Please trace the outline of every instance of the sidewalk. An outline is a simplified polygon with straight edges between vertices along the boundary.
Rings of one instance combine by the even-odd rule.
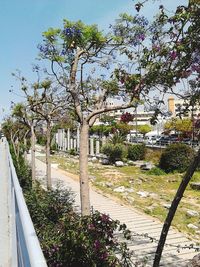
[[[152,237],[158,240],[159,238],[162,227],[162,224],[158,220],[153,218],[134,209],[134,208],[123,205],[98,193],[91,189],[90,192],[91,206],[96,210],[98,210],[103,213],[109,214],[111,218],[120,220],[121,223],[125,223],[132,232],[135,239],[129,242],[129,248],[135,252],[134,259],[147,259],[147,266],[151,267],[154,258],[154,254],[156,249],[156,242],[152,242],[148,237],[140,236],[147,234]],[[178,252],[177,246],[183,247],[192,243],[183,234],[178,232],[174,230],[170,230],[168,236],[166,243],[170,245],[165,247],[162,258],[160,266],[171,267],[185,267],[188,260],[193,258],[198,253],[191,249],[180,249],[180,252]],[[52,181],[54,185],[61,181],[65,187],[70,188],[75,195],[75,202],[78,209],[80,209],[79,182],[69,177],[65,171],[58,169],[52,168]],[[44,178],[45,174],[45,164],[37,159],[36,161],[37,175],[39,179]]]
[[[9,196],[8,189],[8,173],[7,165],[6,165],[8,162],[6,157],[5,148],[5,143],[3,143],[1,138],[0,143],[0,267],[7,267],[11,266],[10,244],[9,221],[9,211],[8,200]]]

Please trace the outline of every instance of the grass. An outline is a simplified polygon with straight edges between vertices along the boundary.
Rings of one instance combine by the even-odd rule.
[[[170,204],[182,179],[182,174],[177,173],[173,174],[169,174],[155,175],[145,171],[141,171],[140,168],[133,166],[126,166],[119,168],[112,166],[107,166],[96,163],[89,162],[89,176],[93,185],[100,191],[118,198],[119,200],[163,221],[165,219],[168,209],[163,205]],[[197,210],[200,214],[200,192],[192,190],[189,185],[185,192],[185,193],[172,224],[174,226],[179,230],[187,234],[192,238],[196,239],[200,238],[200,234],[195,233],[195,231],[186,227],[190,223],[194,224],[200,227],[200,222],[199,217],[189,217],[185,214],[187,210]],[[52,158],[52,163],[58,163],[60,168],[70,173],[78,175],[79,173],[79,168],[78,159],[69,155],[64,157],[55,154]],[[113,189],[120,186],[124,186],[126,188],[131,188],[135,191],[126,194],[114,192]],[[200,170],[194,174],[192,181],[200,182]],[[145,198],[140,197],[138,193],[140,191],[145,191],[149,192],[149,196]],[[154,164],[158,157],[158,152],[155,153],[155,158],[153,153],[149,152],[147,157],[154,158]]]

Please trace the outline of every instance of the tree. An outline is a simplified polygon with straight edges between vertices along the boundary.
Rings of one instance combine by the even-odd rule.
[[[182,29],[187,26],[188,18],[187,13],[184,8],[179,7],[174,16],[170,18],[166,16],[162,6],[160,12],[155,21],[150,25],[146,18],[138,15],[134,16],[123,14],[112,28],[113,33],[106,35],[99,31],[95,25],[87,26],[80,21],[76,22],[71,22],[65,19],[63,29],[55,29],[51,28],[43,34],[44,40],[43,44],[39,46],[41,57],[50,61],[51,70],[60,85],[64,87],[71,98],[81,128],[80,149],[80,172],[81,204],[82,214],[89,214],[90,210],[89,199],[89,186],[87,166],[88,134],[89,129],[100,114],[111,111],[120,109],[122,110],[130,107],[134,107],[136,102],[142,98],[149,102],[149,92],[153,90],[157,89],[161,96],[160,103],[163,103],[162,97],[168,90],[173,91],[173,87],[178,83],[180,79],[186,77],[191,74],[192,59],[199,53],[196,49],[194,52],[194,46],[198,49],[196,35],[192,35],[192,40],[187,31],[183,33]],[[111,105],[107,100],[111,97],[116,97],[120,97],[121,101],[120,105]],[[114,63],[116,66],[116,60],[119,64],[118,68],[114,70]],[[107,80],[102,80],[102,75],[106,76]]]
[[[13,106],[12,115],[13,118],[17,120],[22,127],[25,128],[25,132],[23,136],[24,154],[25,161],[27,161],[27,153],[28,147],[29,147],[27,143],[28,135],[31,131],[30,122],[28,122],[26,118],[27,118],[27,110],[23,104],[22,103],[18,103]],[[33,178],[34,180],[34,177]]]
[[[138,132],[142,134],[143,135],[143,139],[144,138],[146,134],[152,130],[151,126],[146,124],[144,125],[139,125],[138,128]]]
[[[133,125],[129,125],[128,123],[118,122],[113,128],[113,132],[117,132],[117,130],[120,134],[121,135],[124,137],[126,137],[128,133],[131,133],[129,132],[133,129]]]
[[[19,104],[14,104],[12,112],[13,121],[18,122],[17,130],[19,137],[18,135],[18,140],[20,140],[21,141],[17,144],[23,143],[24,145],[24,156],[26,159],[27,149],[27,136],[30,131],[31,133],[31,160],[32,178],[32,182],[34,185],[36,177],[35,164],[35,129],[37,120],[36,118],[25,103],[17,103]],[[8,136],[10,135],[9,141],[10,139],[14,147],[13,136],[12,132],[14,128],[9,122],[6,127],[9,129],[9,127],[11,127],[11,131],[8,130]],[[24,133],[19,131],[21,130],[19,129],[24,129]],[[23,140],[21,139],[23,136]],[[15,148],[14,151],[15,153]]]
[[[99,31],[95,25],[88,26],[79,21],[74,23],[64,19],[64,29],[50,29],[43,34],[44,38],[44,44],[39,46],[41,57],[50,60],[51,64],[51,69],[60,85],[64,87],[71,98],[80,126],[80,177],[81,199],[81,204],[82,214],[86,215],[90,213],[88,170],[88,162],[87,158],[88,150],[88,131],[100,114],[114,110],[125,109],[132,106],[134,102],[134,97],[138,95],[138,90],[141,85],[139,81],[135,81],[135,89],[123,85],[121,88],[117,78],[113,76],[109,81],[102,81],[100,78],[92,80],[90,76],[84,75],[84,66],[87,65],[88,67],[92,64],[102,69],[104,74],[106,68],[109,68],[109,61],[114,63],[114,53],[118,48],[120,42],[116,42],[114,36],[105,36]],[[123,104],[112,106],[107,101],[108,97],[119,95],[120,93],[123,100]],[[55,70],[59,67],[60,72]]]
[[[63,90],[58,87],[54,85],[52,81],[48,79],[42,81],[41,82],[39,78],[35,84],[28,85],[27,80],[23,77],[17,76],[21,83],[21,88],[25,95],[27,101],[27,105],[36,117],[41,121],[46,124],[46,169],[47,189],[51,189],[52,185],[51,178],[51,163],[50,158],[51,136],[51,132],[54,121],[59,121],[59,118],[64,115],[64,111],[65,111],[64,107],[66,106],[63,102]],[[38,68],[37,71],[38,73]]]
[[[191,133],[192,131],[192,123],[191,119],[187,118],[186,119],[172,118],[172,119],[166,122],[164,126],[165,131],[166,130],[178,132],[180,133],[181,132],[183,136],[184,136]]]
[[[18,121],[11,116],[6,119],[5,120],[2,125],[2,129],[5,135],[10,142],[15,158],[17,166],[19,167],[19,160],[20,152],[24,149],[22,145],[23,136],[27,129]]]

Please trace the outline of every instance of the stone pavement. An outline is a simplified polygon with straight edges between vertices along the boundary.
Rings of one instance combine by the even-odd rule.
[[[9,202],[8,181],[8,169],[6,164],[8,164],[8,161],[6,157],[5,148],[5,143],[0,138],[0,267],[7,267],[11,266],[11,258],[10,251],[11,245],[10,240],[10,234],[9,215]]]
[[[98,210],[103,213],[109,214],[111,218],[120,220],[121,223],[125,223],[128,227],[133,233],[133,239],[128,244],[130,249],[134,251],[134,259],[146,259],[147,263],[148,264],[144,266],[152,266],[152,264],[156,247],[156,242],[152,242],[149,238],[142,236],[148,233],[148,235],[158,240],[162,228],[162,224],[157,220],[147,215],[142,213],[135,209],[131,207],[123,205],[115,201],[96,192],[91,187],[90,192],[91,204],[94,210]],[[161,262],[160,266],[171,267],[185,267],[188,260],[192,258],[198,253],[191,249],[180,249],[180,252],[177,251],[177,246],[183,247],[192,243],[183,234],[179,232],[174,230],[170,230],[168,236],[166,243],[169,244],[165,248]],[[70,188],[75,195],[75,201],[76,205],[80,210],[79,183],[77,180],[70,178],[68,174],[64,171],[56,168],[52,168],[52,181],[54,185],[60,181],[62,182],[64,187]],[[37,176],[43,179],[45,175],[45,164],[38,160],[36,160]]]

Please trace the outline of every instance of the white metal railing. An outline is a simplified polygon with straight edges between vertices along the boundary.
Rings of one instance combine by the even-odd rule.
[[[26,205],[25,201],[16,173],[10,153],[8,143],[7,144],[7,150],[8,160],[7,164],[8,166],[9,184],[10,188],[9,192],[10,196],[10,214],[11,212],[10,221],[11,237],[12,259],[12,267],[47,267],[47,265],[39,243],[28,209]]]

